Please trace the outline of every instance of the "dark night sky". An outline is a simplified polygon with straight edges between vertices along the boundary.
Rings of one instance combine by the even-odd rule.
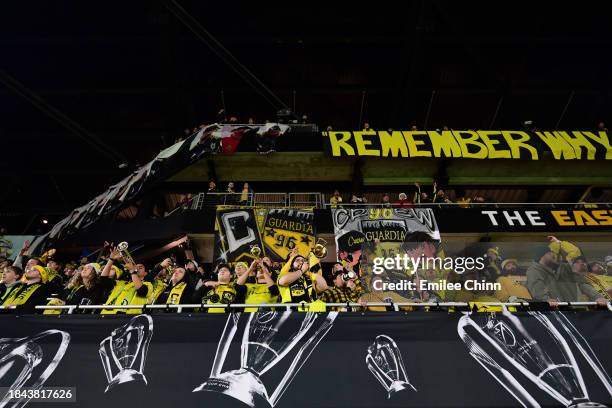
[[[489,128],[498,102],[503,99],[493,127],[518,128],[525,119],[533,119],[540,128],[554,128],[572,91],[574,96],[559,127],[586,129],[610,118],[612,29],[603,2],[465,2],[451,1],[379,3],[247,2],[213,2],[178,0],[179,4],[289,107],[293,107],[298,115],[307,114],[317,125],[353,128],[358,125],[361,97],[365,93],[364,117],[376,127],[408,127],[413,123],[424,126],[428,105],[435,90],[427,127]],[[277,107],[270,104],[232,70],[170,12],[162,1],[15,1],[5,4],[0,15],[0,71],[11,77],[101,141],[95,145],[82,140],[0,81],[0,138],[4,147],[1,163],[4,182],[0,203],[2,211],[64,210],[83,203],[121,176],[115,151],[135,162],[144,162],[181,134],[183,129],[213,120],[224,92],[227,110],[241,118],[274,119]]]

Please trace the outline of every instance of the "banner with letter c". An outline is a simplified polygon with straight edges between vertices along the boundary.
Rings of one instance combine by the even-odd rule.
[[[253,207],[217,206],[215,229],[216,238],[215,251],[215,262],[230,262],[249,261],[254,258],[250,252],[252,247],[257,246],[262,250],[261,255],[270,257],[272,261],[283,261],[288,256],[292,249],[297,248],[300,254],[305,255],[309,253],[315,242],[315,232],[314,215],[311,209],[278,208],[274,209]]]

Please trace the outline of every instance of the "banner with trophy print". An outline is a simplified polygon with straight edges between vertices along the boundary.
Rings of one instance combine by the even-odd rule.
[[[586,313],[545,312],[453,313],[418,312],[406,313],[305,313],[278,311],[263,313],[240,313],[217,315],[156,313],[149,315],[104,317],[93,315],[65,315],[60,318],[0,315],[0,408],[36,406],[40,400],[10,397],[26,390],[71,389],[74,397],[69,406],[90,408],[119,406],[234,407],[268,408],[379,407],[539,407],[556,406],[579,407],[603,407],[612,405],[612,313],[605,311]],[[45,402],[48,407],[68,406],[67,401]]]
[[[310,252],[315,243],[314,213],[309,209],[280,208],[276,209],[249,207],[218,206],[216,215],[215,230],[216,236],[215,243],[215,262],[228,262],[249,261],[258,256],[268,256],[274,261],[282,261],[287,257],[293,248],[297,248],[300,254],[306,255]]]

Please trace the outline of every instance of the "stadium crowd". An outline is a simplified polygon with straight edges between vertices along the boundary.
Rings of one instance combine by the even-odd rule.
[[[347,204],[352,207],[369,204],[381,206],[387,208],[395,207],[400,208],[411,208],[417,206],[424,206],[436,204],[456,204],[460,207],[467,208],[473,203],[487,203],[492,201],[481,196],[477,196],[471,197],[466,195],[465,190],[457,190],[455,193],[456,199],[453,201],[447,193],[434,181],[431,193],[426,192],[425,189],[421,189],[421,183],[414,183],[414,192],[410,198],[408,193],[402,192],[397,195],[397,199],[392,200],[390,193],[384,193],[381,198],[380,202],[370,203],[365,194],[361,193],[353,193],[349,202],[343,204],[343,199],[339,190],[335,190],[329,199],[329,204],[331,208],[339,208]]]
[[[373,311],[386,310],[384,306],[367,306],[372,302],[500,302],[527,301],[547,302],[554,307],[561,301],[595,301],[603,306],[612,299],[612,255],[601,261],[588,262],[580,247],[550,236],[550,243],[536,250],[536,255],[525,271],[517,258],[503,258],[499,248],[490,246],[484,255],[485,267],[468,269],[463,273],[441,268],[420,269],[411,275],[407,270],[389,271],[384,275],[371,274],[372,258],[379,254],[375,244],[350,253],[338,252],[340,261],[329,266],[321,264],[313,254],[299,254],[295,248],[283,262],[273,262],[267,257],[259,257],[251,262],[219,263],[208,273],[196,260],[188,259],[180,266],[171,256],[150,268],[133,260],[130,254],[106,242],[96,262],[84,257],[79,263],[71,262],[62,265],[53,249],[38,257],[30,257],[27,241],[12,263],[5,258],[0,259],[0,303],[7,313],[11,308],[26,313],[60,314],[62,310],[50,308],[43,311],[34,307],[38,305],[111,305],[115,306],[174,305],[183,304],[200,305],[306,303],[311,311],[325,310],[325,303],[357,302]],[[394,281],[400,279],[463,282],[471,279],[499,283],[498,290],[482,290],[436,291],[419,289],[408,291],[393,291],[377,290],[376,280]],[[439,242],[422,232],[415,232],[399,247],[411,260],[420,257],[444,257],[444,251]],[[79,313],[123,314],[142,313],[142,308],[78,309]],[[194,311],[222,314],[224,307],[198,308]],[[257,311],[256,307],[245,306],[245,311]]]

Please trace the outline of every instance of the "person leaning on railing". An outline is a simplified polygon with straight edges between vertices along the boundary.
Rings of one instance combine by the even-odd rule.
[[[330,197],[329,202],[332,209],[338,208],[342,208],[341,203],[342,205],[342,198],[338,190],[335,190],[332,196]]]
[[[423,191],[421,191],[421,187],[420,183],[416,182],[415,181],[414,185],[416,188],[416,190],[414,194],[413,201],[414,204],[426,204],[431,203],[431,199],[427,193]]]
[[[250,188],[248,183],[244,183],[240,195],[240,201],[239,201],[241,205],[245,205],[249,204],[252,191]]]
[[[414,207],[414,203],[408,199],[407,195],[403,192],[398,195],[398,201],[393,205],[402,208],[412,208]]]

